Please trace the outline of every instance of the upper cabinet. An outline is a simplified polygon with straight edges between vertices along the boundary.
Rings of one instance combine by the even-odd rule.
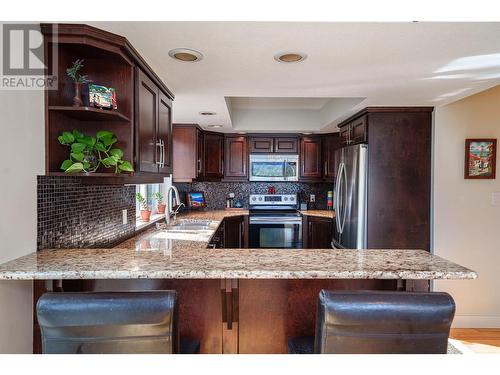
[[[300,164],[300,180],[321,180],[323,176],[322,161],[322,137],[317,136],[300,137],[300,152],[299,156]]]
[[[230,180],[248,180],[248,138],[245,136],[229,136],[231,135],[225,137],[224,158],[224,178]]]
[[[274,152],[279,153],[283,153],[296,154],[298,151],[298,139],[295,137],[275,137],[274,140]]]
[[[222,134],[205,132],[203,135],[203,177],[209,179],[215,178],[216,179],[221,179],[224,174],[224,138]]]
[[[268,153],[299,154],[299,175],[300,181],[311,182],[334,181],[335,175],[335,153],[341,147],[339,133],[334,133],[321,135],[303,136],[270,137],[263,135],[254,135],[248,136],[204,131],[196,124],[175,124],[173,130],[173,178],[175,182],[208,181],[248,181],[249,175],[249,155],[256,150],[260,153]]]
[[[157,132],[163,158],[159,167],[159,173],[163,174],[172,173],[172,102],[167,95],[160,91],[159,90],[158,113],[158,130]]]
[[[361,143],[366,143],[368,138],[367,115],[359,117],[352,121],[343,123],[339,125],[340,131],[341,146],[346,146]]]
[[[272,137],[250,137],[250,153],[272,153],[274,149],[274,138]]]
[[[291,154],[298,153],[298,137],[279,137],[257,136],[251,136],[249,140],[250,144],[250,153],[289,153]]]
[[[172,169],[171,160],[172,147],[171,146],[171,135],[172,131],[171,118],[171,112],[172,102],[142,70],[138,69],[137,78],[137,86],[136,90],[137,94],[136,103],[137,107],[136,128],[136,162],[138,172],[149,172],[165,174],[171,173]]]
[[[329,134],[323,137],[323,176],[326,181],[334,181],[336,176],[336,167],[335,169],[336,162],[335,155],[336,157],[336,152],[341,146],[341,140],[338,132],[337,133]]]
[[[57,76],[57,88],[46,90],[45,100],[46,112],[46,175],[74,175],[82,177],[82,181],[89,183],[112,183],[159,182],[172,170],[171,121],[171,111],[173,95],[132,46],[126,38],[87,25],[77,24],[57,24],[57,28],[52,24],[41,24],[41,30],[44,36],[45,61],[50,70],[46,74]],[[116,174],[118,165],[110,164],[111,168],[107,168],[102,164],[92,173],[88,173],[84,170],[77,173],[64,172],[61,168],[64,161],[70,159],[69,145],[60,144],[58,137],[64,132],[73,132],[73,129],[89,138],[101,131],[112,132],[116,138],[113,149],[119,149],[123,152],[122,159],[130,162],[134,171],[126,171]],[[114,89],[113,103],[116,108],[108,109],[100,105],[91,105],[96,96],[90,96],[88,83],[80,84],[81,101],[76,106],[73,102],[77,92],[75,84],[66,71],[76,60],[82,60],[83,65],[78,73],[87,76],[92,84]],[[98,152],[85,148],[83,164],[87,165],[87,160],[98,160],[93,155]],[[57,56],[57,64],[52,64],[53,56]],[[113,156],[120,155],[119,151],[114,151]],[[76,154],[74,162],[81,157]],[[57,48],[57,54],[52,53]]]
[[[190,182],[199,178],[202,176],[202,168],[203,140],[201,130],[195,125],[182,125],[174,124],[172,132],[172,150],[173,178],[174,182]]]

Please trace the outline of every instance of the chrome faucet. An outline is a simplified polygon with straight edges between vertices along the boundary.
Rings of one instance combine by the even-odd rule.
[[[176,216],[181,207],[185,206],[183,202],[181,204],[178,190],[174,185],[170,185],[167,190],[166,195],[166,213],[165,217],[167,225],[170,224],[170,220],[172,215],[174,216],[174,223],[176,219]],[[177,203],[177,208],[173,209],[174,205],[172,199],[173,197],[174,198],[176,203]],[[172,198],[172,191],[175,194]]]

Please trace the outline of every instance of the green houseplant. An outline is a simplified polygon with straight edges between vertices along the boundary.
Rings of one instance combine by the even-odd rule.
[[[109,131],[98,131],[95,136],[87,136],[77,130],[71,132],[65,131],[58,138],[60,144],[70,147],[70,152],[69,159],[64,160],[60,168],[68,173],[77,173],[81,172],[90,173],[96,172],[98,168],[102,165],[106,168],[115,168],[115,173],[126,172],[134,172],[133,168],[130,162],[123,160],[123,150],[112,146],[118,141],[113,133]]]
[[[87,75],[83,75],[79,74],[79,70],[83,67],[83,59],[76,59],[71,67],[66,69],[67,75],[73,80],[75,91],[75,95],[73,99],[73,107],[79,107],[83,106],[83,101],[81,97],[81,85],[90,82]]]
[[[140,206],[141,220],[145,222],[150,222],[151,210],[146,199],[144,197],[140,192],[136,192],[136,199]]]
[[[163,196],[161,192],[155,192],[154,194],[153,192],[153,197],[157,202],[157,212],[160,214],[164,214],[165,212],[166,205],[167,204],[163,203]]]

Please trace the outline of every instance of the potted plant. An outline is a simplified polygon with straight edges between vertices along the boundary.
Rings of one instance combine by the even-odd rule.
[[[136,195],[136,199],[138,203],[139,203],[141,208],[140,210],[141,216],[141,220],[145,222],[149,222],[150,221],[151,211],[148,205],[147,200],[143,197],[141,193],[137,192]]]
[[[77,173],[82,172],[90,174],[96,172],[101,165],[107,169],[114,168],[115,173],[128,172],[133,172],[134,170],[131,163],[122,159],[124,154],[122,150],[114,146],[118,141],[114,133],[107,131],[98,131],[95,136],[89,136],[82,133],[77,130],[73,130],[72,132],[66,131],[59,135],[58,140],[61,144],[69,147],[69,158],[64,161],[60,168],[67,173]]]
[[[154,194],[153,192],[153,197],[157,202],[157,212],[160,214],[164,214],[165,212],[166,205],[167,204],[163,203],[163,196],[161,192],[155,192]]]
[[[67,75],[73,80],[74,84],[75,94],[73,100],[73,107],[79,107],[83,106],[83,101],[81,97],[81,86],[86,83],[90,82],[87,75],[82,75],[77,72],[83,67],[83,59],[76,59],[71,67],[66,69]]]

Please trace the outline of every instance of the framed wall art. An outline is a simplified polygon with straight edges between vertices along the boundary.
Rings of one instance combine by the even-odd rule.
[[[496,155],[497,139],[466,139],[465,144],[465,158],[464,179],[495,179],[496,171]]]

